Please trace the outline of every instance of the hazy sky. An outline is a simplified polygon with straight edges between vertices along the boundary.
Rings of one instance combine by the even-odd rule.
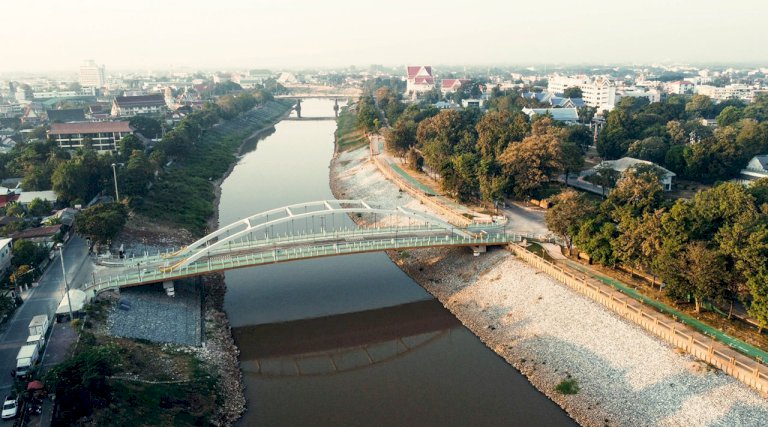
[[[554,63],[753,62],[768,64],[766,21],[768,6],[767,0],[545,0],[541,1],[493,0],[459,1],[441,0],[124,0],[0,0],[0,72],[14,71],[77,70],[84,59],[95,59],[109,70],[181,67],[230,69],[243,67],[258,68],[431,64],[472,65]]]

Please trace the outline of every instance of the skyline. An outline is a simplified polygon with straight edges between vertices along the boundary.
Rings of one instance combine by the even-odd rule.
[[[6,39],[26,42],[6,43],[1,52],[0,73],[76,72],[84,60],[92,59],[112,70],[269,68],[338,68],[348,66],[430,64],[481,66],[548,64],[640,64],[669,63],[768,64],[768,55],[761,45],[761,17],[768,15],[768,4],[745,0],[728,3],[712,2],[647,0],[641,8],[595,0],[580,8],[564,0],[554,0],[544,8],[534,4],[513,5],[499,0],[490,0],[469,6],[463,1],[450,5],[434,0],[423,0],[416,9],[404,0],[388,1],[385,8],[343,0],[325,2],[260,0],[254,2],[231,0],[221,3],[172,0],[159,4],[145,0],[128,3],[105,4],[92,0],[80,1],[75,9],[69,3],[46,0],[33,3],[11,0],[0,6],[0,13],[11,17],[4,28]]]

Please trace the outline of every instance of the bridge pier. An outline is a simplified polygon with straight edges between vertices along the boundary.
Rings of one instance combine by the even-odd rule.
[[[482,253],[485,253],[487,250],[487,246],[485,245],[480,245],[476,246],[471,246],[472,251],[473,249],[473,254],[474,256],[478,256]]]
[[[173,297],[175,296],[175,292],[174,283],[173,281],[167,281],[163,282],[163,287],[165,291],[168,296]]]

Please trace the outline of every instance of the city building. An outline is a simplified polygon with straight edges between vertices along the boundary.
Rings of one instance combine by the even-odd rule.
[[[667,93],[672,94],[677,94],[681,95],[686,94],[693,94],[694,90],[694,85],[692,82],[686,81],[681,80],[681,81],[670,82],[665,85],[665,89]]]
[[[441,91],[444,96],[450,93],[453,93],[460,89],[462,85],[467,84],[472,81],[468,79],[441,79]]]
[[[754,181],[763,178],[768,178],[768,155],[754,156],[748,163],[745,169],[741,169],[741,179],[743,182]]]
[[[53,123],[48,133],[49,139],[53,140],[60,148],[73,149],[84,147],[84,140],[90,139],[92,149],[99,151],[113,151],[117,149],[117,144],[124,136],[133,134],[134,129],[130,127],[128,121],[119,121],[115,122],[92,122],[70,123]]]
[[[75,109],[47,110],[46,113],[49,122],[53,122],[64,123],[71,122],[86,121],[85,115],[85,111],[81,108],[77,108]]]
[[[664,191],[672,191],[672,181],[676,174],[652,162],[629,157],[624,157],[617,160],[605,160],[590,170],[594,173],[600,168],[604,167],[608,167],[622,174],[628,169],[635,168],[640,165],[652,165],[662,172],[660,180]]]
[[[580,88],[582,92],[582,98],[587,106],[594,107],[600,110],[611,110],[615,106],[616,100],[616,85],[608,79],[603,77],[591,78],[584,76],[571,77],[567,76],[554,75],[548,79],[548,92],[558,95],[563,94],[567,88],[576,87]]]
[[[522,112],[527,115],[532,119],[538,115],[549,115],[554,120],[561,121],[570,124],[577,124],[579,120],[578,112],[576,108],[523,108]]]
[[[112,106],[111,116],[115,117],[130,117],[143,114],[159,114],[164,113],[167,109],[165,100],[163,94],[156,94],[152,95],[132,96],[125,96],[115,97]]]
[[[12,252],[12,245],[13,239],[9,238],[2,238],[0,241],[0,274],[5,273],[9,268],[11,264]]]
[[[80,67],[79,80],[80,85],[84,87],[99,88],[104,87],[106,82],[105,69],[103,65],[101,66],[97,65],[94,60],[88,60]]]
[[[414,97],[418,94],[428,92],[434,89],[435,85],[435,81],[432,72],[432,66],[407,66],[407,73],[406,94],[412,94]]]
[[[707,96],[714,100],[721,101],[731,99],[739,99],[750,103],[754,99],[755,91],[751,86],[740,84],[731,84],[723,87],[719,87],[708,85],[700,85],[695,87],[695,92],[698,94]]]

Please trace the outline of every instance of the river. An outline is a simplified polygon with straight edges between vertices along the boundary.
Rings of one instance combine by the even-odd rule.
[[[392,263],[384,253],[370,253],[292,262],[226,272],[225,306],[241,356],[248,409],[238,425],[283,426],[412,425],[427,426],[468,425],[477,426],[524,425],[576,425],[560,408],[531,386],[523,376],[485,346],[434,299]],[[255,213],[295,203],[333,198],[329,185],[329,163],[333,155],[334,121],[286,121],[276,124],[276,130],[243,155],[223,185],[218,217],[222,226]],[[306,99],[302,104],[302,117],[332,116],[333,100]]]

